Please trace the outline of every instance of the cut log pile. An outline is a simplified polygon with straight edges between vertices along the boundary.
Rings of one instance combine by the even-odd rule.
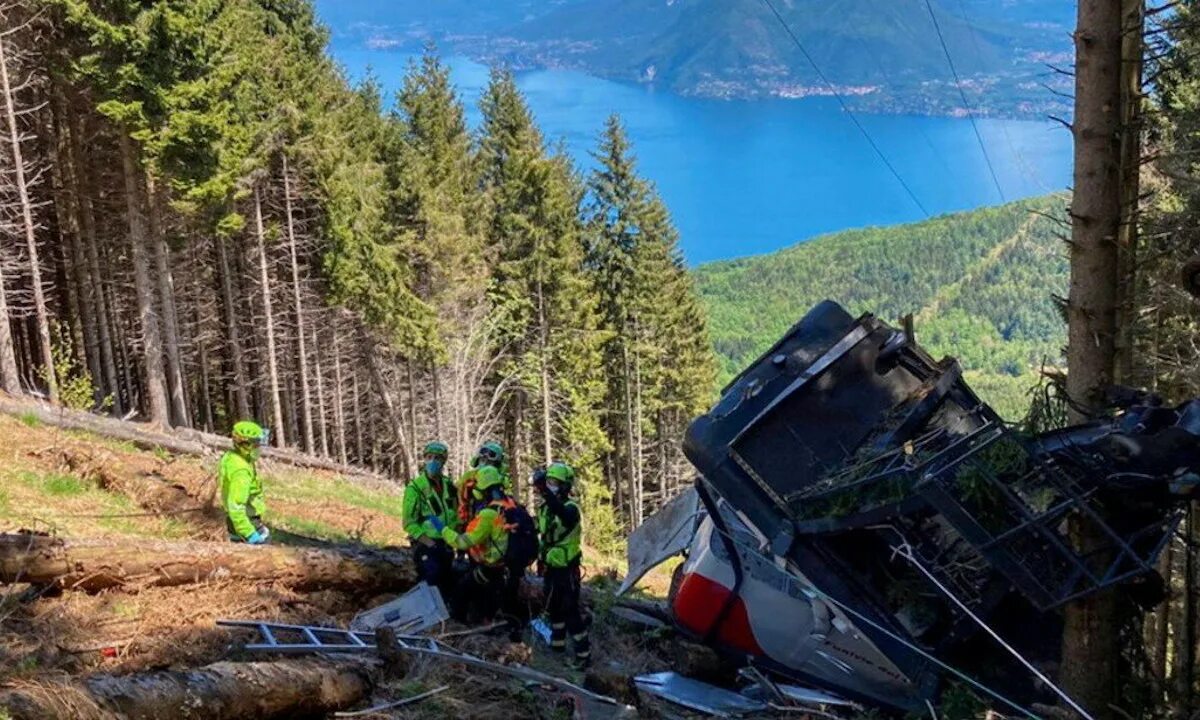
[[[125,676],[100,675],[78,682],[32,684],[0,694],[0,708],[7,708],[13,720],[150,720],[166,718],[216,720],[268,719],[318,716],[351,706],[366,698],[373,684],[365,662],[304,659],[287,661],[238,663],[222,662],[189,671],[166,671]]]
[[[0,534],[0,583],[23,582],[93,592],[114,588],[163,587],[184,585],[215,579],[242,579],[253,582],[276,583],[298,590],[337,589],[361,593],[388,592],[406,588],[415,583],[415,575],[408,551],[397,549],[384,551],[334,546],[320,548],[272,546],[253,546],[231,543],[141,541],[71,540],[29,534]]]

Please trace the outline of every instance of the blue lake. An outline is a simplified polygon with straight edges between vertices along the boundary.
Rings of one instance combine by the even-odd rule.
[[[829,231],[918,220],[925,217],[834,99],[727,101],[689,98],[567,71],[537,71],[520,74],[517,80],[548,140],[562,143],[580,166],[587,169],[605,118],[614,111],[624,117],[642,174],[656,184],[680,231],[682,248],[690,264],[772,251]],[[997,189],[968,119],[883,115],[856,115],[925,209],[935,215],[1060,191],[1070,184],[1072,143],[1069,133],[1057,123],[984,119],[977,122],[1001,188]],[[356,42],[335,42],[331,50],[353,79],[362,79],[369,67],[390,95],[398,88],[411,54],[368,48]],[[477,100],[487,81],[488,68],[459,57],[447,60],[474,127],[478,122]]]

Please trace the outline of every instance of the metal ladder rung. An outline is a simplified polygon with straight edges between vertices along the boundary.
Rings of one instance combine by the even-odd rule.
[[[266,640],[266,644],[273,646],[277,646],[278,642],[275,636],[270,629],[268,625],[264,624],[259,624],[258,629],[262,636]]]

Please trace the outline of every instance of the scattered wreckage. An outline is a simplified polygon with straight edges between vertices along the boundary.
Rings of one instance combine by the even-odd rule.
[[[1154,566],[1180,519],[1182,505],[1200,491],[1200,400],[1169,408],[1151,396],[1126,392],[1110,418],[1032,436],[1014,430],[972,392],[953,358],[935,362],[910,336],[868,314],[856,319],[829,300],[815,307],[772,348],[726,387],[714,408],[689,426],[683,450],[700,474],[693,489],[671,500],[628,538],[629,573],[617,594],[627,593],[648,570],[681,554],[667,603],[669,618],[680,631],[741,661],[749,686],[738,693],[667,672],[633,677],[637,690],[713,716],[734,716],[803,705],[821,716],[865,704],[900,711],[924,711],[952,677],[1031,718],[1027,704],[1057,698],[1090,719],[1045,673],[1058,662],[1062,606],[1117,585],[1144,608],[1160,602],[1166,589]],[[220,623],[256,630],[260,639],[247,650],[275,653],[405,653],[440,658],[550,687],[621,717],[633,708],[531,668],[490,663],[418,634],[446,618],[437,591],[420,586],[396,602],[361,615],[348,630],[240,621]],[[1086,554],[1076,549],[1071,532],[1093,539]]]
[[[1030,437],[1012,429],[970,390],[955,360],[934,361],[911,337],[868,314],[855,319],[834,302],[817,305],[772,348],[726,387],[713,410],[691,423],[683,450],[700,474],[694,489],[668,503],[629,537],[629,572],[622,593],[657,563],[684,553],[669,595],[670,614],[680,630],[775,676],[832,690],[847,698],[904,711],[924,710],[951,675],[1025,714],[1022,704],[1054,697],[1072,704],[1042,672],[1059,659],[1060,609],[1067,603],[1118,585],[1145,608],[1162,600],[1164,589],[1154,564],[1179,522],[1180,508],[1200,487],[1200,400],[1166,408],[1154,398],[1130,393],[1111,418]],[[1068,528],[1095,539],[1087,554],[1076,550]]]

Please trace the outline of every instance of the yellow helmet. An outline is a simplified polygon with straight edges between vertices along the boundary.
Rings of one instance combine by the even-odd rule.
[[[503,485],[503,478],[497,468],[485,465],[476,469],[475,474],[475,490],[481,494],[493,487],[499,487]]]

